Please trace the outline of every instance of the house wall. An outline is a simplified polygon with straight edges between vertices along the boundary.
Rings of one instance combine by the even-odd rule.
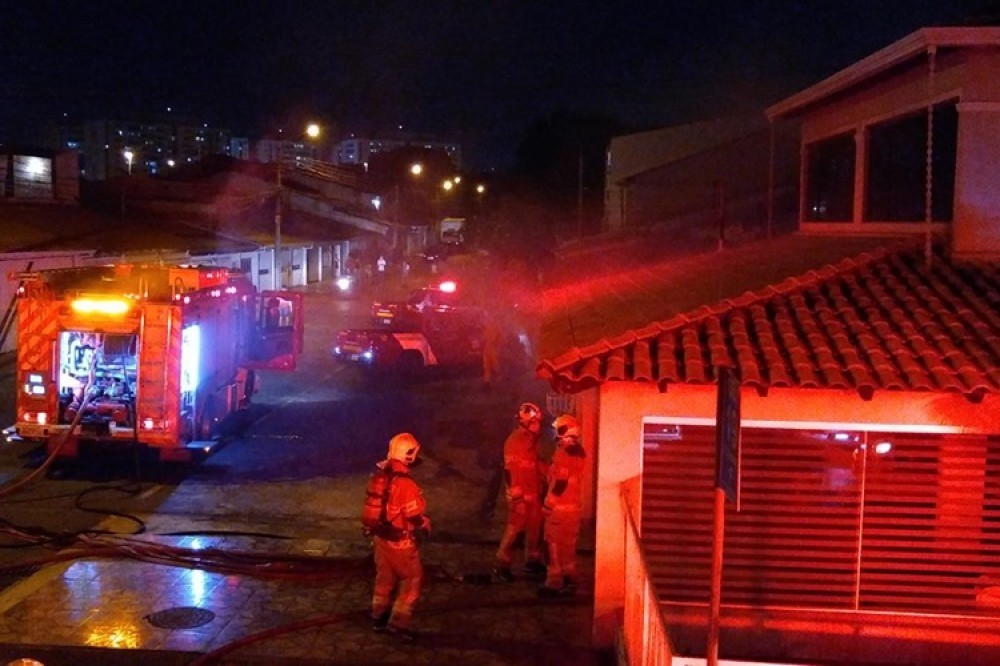
[[[662,394],[654,386],[642,383],[610,382],[601,386],[597,406],[582,405],[585,410],[596,409],[599,442],[596,489],[595,588],[593,638],[597,646],[610,646],[621,623],[625,593],[625,536],[620,488],[623,482],[642,475],[642,419],[650,417],[715,420],[716,390],[714,386],[672,385]],[[741,393],[743,423],[754,421],[755,425],[794,424],[800,427],[874,429],[887,431],[989,433],[1000,433],[1000,396],[989,395],[979,404],[973,404],[961,395],[883,391],[867,402],[851,391],[774,389],[762,397],[754,389],[744,388]]]
[[[1000,69],[1000,51],[976,52],[976,58],[969,58],[959,112],[958,162],[956,169],[956,203],[953,236],[953,250],[957,257],[1000,256],[1000,189],[997,175],[1000,171],[1000,78],[996,74]]]

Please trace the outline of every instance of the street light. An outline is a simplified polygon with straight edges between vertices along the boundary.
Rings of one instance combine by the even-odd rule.
[[[128,175],[132,175],[132,168],[134,156],[133,152],[130,148],[126,148],[123,152],[123,156],[127,164],[127,171]]]
[[[275,245],[272,260],[272,283],[275,289],[283,289],[283,276],[281,272],[280,258],[282,242],[281,232],[282,214],[283,173],[284,142],[279,138],[276,165],[276,198],[274,222],[275,228]],[[318,138],[321,131],[319,125],[313,123],[306,126],[305,135],[312,139]]]

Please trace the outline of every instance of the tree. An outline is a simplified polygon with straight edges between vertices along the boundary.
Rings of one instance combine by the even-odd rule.
[[[543,219],[532,220],[532,226],[547,227],[551,233],[570,236],[597,231],[602,215],[606,151],[611,138],[627,131],[623,123],[607,116],[559,111],[535,121],[527,127],[517,149],[513,175],[516,190],[542,210],[548,210]]]

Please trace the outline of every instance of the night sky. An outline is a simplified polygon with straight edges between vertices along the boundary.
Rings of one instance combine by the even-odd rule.
[[[989,0],[887,0],[659,2],[432,1],[178,1],[76,2],[2,2],[0,22],[0,140],[24,143],[35,128],[61,119],[106,118],[139,119],[171,109],[174,117],[232,129],[251,136],[315,118],[342,132],[375,133],[398,126],[461,141],[470,167],[506,167],[526,125],[556,110],[609,115],[638,130],[758,109],[809,85],[923,26],[962,24],[991,4]]]

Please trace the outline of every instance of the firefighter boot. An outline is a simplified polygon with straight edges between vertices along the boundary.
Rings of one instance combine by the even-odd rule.
[[[525,563],[523,570],[527,578],[538,579],[544,578],[546,574],[546,567],[541,561],[535,560],[530,560]]]
[[[387,610],[381,614],[372,618],[373,622],[372,627],[373,631],[377,633],[382,633],[386,631],[388,627],[391,611]]]
[[[388,633],[402,641],[409,642],[415,642],[418,637],[418,633],[411,628],[392,625],[388,625]]]
[[[566,585],[560,588],[550,587],[546,585],[539,586],[537,593],[539,597],[548,599],[572,597],[576,595],[576,584]]]
[[[539,587],[537,592],[539,597],[544,598],[557,598],[561,596],[562,590],[561,588],[555,588],[543,585]]]
[[[514,575],[510,567],[502,566],[495,566],[492,570],[493,575],[500,581],[509,583],[514,581],[515,579]]]

